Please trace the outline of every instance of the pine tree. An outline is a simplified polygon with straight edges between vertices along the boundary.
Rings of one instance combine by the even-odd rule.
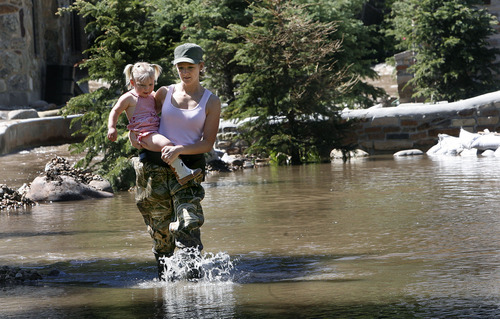
[[[242,67],[237,65],[233,59],[234,55],[240,44],[240,43],[230,38],[225,30],[230,24],[243,25],[247,25],[253,19],[247,9],[249,5],[248,1],[236,0],[220,0],[216,1],[208,0],[194,0],[184,7],[185,15],[181,28],[183,32],[182,40],[186,42],[191,42],[199,44],[205,50],[205,58],[206,76],[203,81],[203,85],[213,90],[223,102],[230,103],[234,100],[235,89],[234,76],[242,71]]]
[[[496,79],[499,73],[499,65],[495,60],[500,51],[490,46],[488,39],[495,31],[492,24],[497,23],[495,18],[485,10],[474,6],[473,2],[464,0],[404,0],[394,2],[391,22],[394,29],[390,32],[399,42],[399,48],[406,50],[413,50],[416,54],[416,62],[410,69],[414,74],[414,78],[408,83],[415,87],[415,97],[423,97],[427,100],[434,101],[444,100],[455,101],[490,92],[499,88]]]
[[[88,57],[80,66],[88,70],[89,77],[83,80],[97,80],[107,83],[108,87],[103,87],[93,92],[80,95],[71,99],[63,109],[65,115],[74,114],[83,114],[76,123],[80,128],[77,133],[86,136],[83,142],[70,145],[72,150],[77,153],[85,152],[85,157],[76,164],[86,167],[90,165],[97,156],[102,156],[102,160],[97,161],[97,167],[102,175],[108,178],[116,189],[127,188],[133,185],[134,181],[123,177],[133,169],[128,163],[128,158],[137,154],[137,150],[130,145],[126,128],[127,120],[125,116],[121,116],[117,127],[121,134],[116,142],[111,142],[106,139],[108,115],[117,98],[127,90],[123,73],[124,67],[128,64],[143,61],[165,65],[170,64],[169,58],[173,53],[172,44],[173,40],[178,41],[179,35],[172,25],[164,25],[162,30],[154,18],[157,7],[152,3],[135,0],[115,0],[89,1],[77,0],[70,7],[59,9],[59,15],[69,11],[75,11],[88,20],[85,29],[90,41],[89,49],[84,52]],[[159,81],[159,86],[163,83],[171,83],[173,75],[165,71]]]
[[[225,116],[232,118],[253,118],[248,131],[252,139],[250,152],[271,155],[281,152],[290,155],[292,164],[307,162],[313,158],[327,158],[330,151],[340,139],[339,109],[333,103],[338,96],[348,91],[357,80],[349,73],[349,67],[337,63],[336,56],[342,47],[342,40],[332,40],[332,34],[338,31],[334,22],[325,23],[312,20],[306,9],[307,5],[295,5],[288,1],[274,0],[265,0],[249,6],[253,13],[253,21],[248,26],[234,25],[230,26],[230,32],[235,39],[240,39],[243,44],[236,53],[235,60],[238,64],[245,67],[247,71],[236,76],[237,88],[236,100],[226,108]]]

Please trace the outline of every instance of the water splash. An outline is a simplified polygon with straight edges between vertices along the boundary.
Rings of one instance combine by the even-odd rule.
[[[220,282],[231,282],[233,278],[234,263],[228,254],[223,252],[215,253],[201,253],[195,248],[189,248],[176,251],[173,256],[169,257],[160,258],[160,263],[166,267],[162,274],[162,279],[169,281],[187,280],[191,281]]]

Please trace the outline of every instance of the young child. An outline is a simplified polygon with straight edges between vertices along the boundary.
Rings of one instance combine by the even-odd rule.
[[[160,152],[166,145],[173,145],[167,138],[158,133],[158,129],[160,120],[155,108],[154,85],[162,70],[159,65],[142,62],[138,62],[133,65],[129,64],[125,67],[124,72],[129,91],[121,96],[110,112],[108,120],[108,131],[107,136],[110,141],[114,142],[117,138],[117,133],[116,124],[121,113],[125,111],[129,122],[127,129],[137,134],[137,139],[145,149],[155,152]],[[202,173],[201,169],[192,170],[185,166],[181,159],[177,158],[171,165],[178,181],[182,186],[190,180],[195,178]]]

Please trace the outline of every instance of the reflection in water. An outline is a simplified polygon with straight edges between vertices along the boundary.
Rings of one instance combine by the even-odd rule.
[[[235,312],[236,300],[234,296],[234,290],[235,284],[228,282],[181,282],[161,282],[141,284],[139,288],[146,289],[154,289],[155,295],[155,299],[159,300],[155,317],[166,318],[235,318]]]
[[[173,317],[188,318],[229,318],[234,316],[235,299],[233,295],[233,284],[229,283],[204,283],[200,284],[175,284],[162,287],[163,305],[163,318]]]
[[[0,264],[37,268],[41,271],[60,270],[60,276],[47,277],[33,286],[5,287],[0,296],[0,317],[49,317],[196,318],[293,318],[368,318],[379,317],[414,318],[471,317],[492,318],[500,316],[500,216],[497,212],[500,202],[500,158],[458,157],[434,158],[421,156],[404,158],[376,157],[351,162],[291,167],[270,167],[211,175],[206,179],[205,220],[202,232],[205,249],[201,263],[209,276],[197,282],[186,281],[162,282],[155,281],[156,265],[151,249],[150,239],[133,199],[134,192],[121,192],[112,198],[88,201],[42,204],[26,212],[0,212]],[[2,177],[7,185],[20,182],[20,162],[29,163],[33,154],[1,156]]]

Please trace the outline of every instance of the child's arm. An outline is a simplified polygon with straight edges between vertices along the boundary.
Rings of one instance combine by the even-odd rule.
[[[113,107],[109,115],[108,122],[108,131],[107,136],[110,141],[114,142],[117,138],[117,132],[116,125],[120,114],[128,108],[130,104],[130,100],[131,96],[128,94],[124,94],[119,98],[117,102]]]

